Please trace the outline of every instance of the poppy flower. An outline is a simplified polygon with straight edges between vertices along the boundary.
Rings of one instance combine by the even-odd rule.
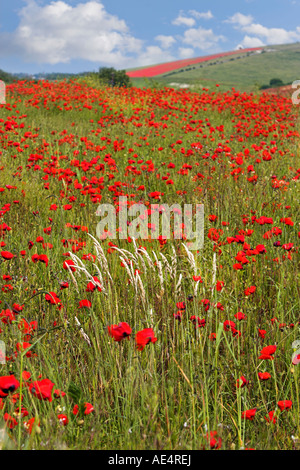
[[[180,302],[176,303],[176,305],[177,309],[182,311],[186,310],[186,303],[184,302]]]
[[[46,264],[46,268],[48,266],[48,262],[49,262],[47,255],[43,254],[42,254],[38,256],[38,260]]]
[[[124,322],[120,322],[118,325],[114,325],[108,326],[108,332],[110,336],[114,338],[114,341],[119,342],[123,339],[130,336],[132,330],[128,323]]]
[[[251,286],[248,288],[246,288],[244,292],[246,296],[248,296],[252,294],[256,291],[256,287],[255,286]]]
[[[1,255],[4,260],[10,260],[14,257],[17,256],[8,251],[1,251]]]
[[[21,305],[14,303],[12,307],[13,312],[15,313],[19,313],[23,310],[24,306],[24,305],[25,304]]]
[[[37,422],[35,417],[34,417],[25,422],[24,421],[24,426],[27,431],[31,434],[33,429],[35,425],[38,427],[40,426],[40,422],[39,421]]]
[[[61,302],[59,298],[57,297],[56,293],[52,292],[48,292],[50,293],[45,295],[45,300],[49,303],[53,305],[59,304]]]
[[[60,284],[60,290],[61,290],[65,289],[69,287],[69,283],[66,281],[62,281],[58,284]]]
[[[267,332],[268,331],[260,329],[258,330],[259,334],[259,338],[260,336],[263,340],[264,339]]]
[[[275,415],[275,411],[270,411],[267,416],[264,417],[266,421],[270,423],[274,423],[275,424],[277,420],[277,417]]]
[[[54,384],[51,380],[47,379],[42,379],[44,380],[36,381],[32,382],[29,386],[29,389],[32,394],[33,395],[40,400],[44,400],[47,401],[52,402],[52,390],[54,386]]]
[[[254,409],[250,409],[243,412],[242,415],[242,419],[246,419],[252,421],[254,419],[256,412],[257,409],[255,407]]]
[[[24,343],[17,343],[16,346],[17,351],[22,352],[20,353],[24,352],[32,346],[31,344],[27,342],[22,342]],[[36,352],[35,354],[31,349],[24,355],[29,358],[35,356],[37,356]]]
[[[67,415],[63,414],[59,414],[58,416],[57,414],[57,417],[60,423],[64,426],[66,426],[69,422]]]
[[[27,409],[23,406],[21,408],[21,412],[19,412],[19,407],[16,408],[14,412],[14,414],[18,416],[21,415],[23,417],[25,417],[29,415],[29,413]]]
[[[84,408],[84,415],[87,415],[93,412],[94,412],[94,407],[89,403],[85,403],[83,404]],[[80,409],[78,404],[76,404],[73,408],[72,412],[76,417],[79,413]]]
[[[67,270],[70,269],[71,269],[72,272],[75,272],[76,271],[75,264],[73,260],[68,260],[64,261],[63,265],[63,269]]]
[[[269,380],[271,378],[271,374],[267,372],[258,372],[258,374],[259,380],[263,381],[265,380]]]
[[[206,437],[207,441],[209,441],[210,448],[213,449],[218,449],[221,447],[222,443],[222,439],[217,435],[217,431],[210,431],[209,435],[207,432]]]
[[[282,400],[284,401],[279,401],[277,404],[281,411],[285,410],[286,409],[290,409],[292,406],[292,401],[290,400]]]
[[[235,329],[236,325],[233,321],[227,320],[225,320],[223,324],[223,327],[224,331],[229,331]]]
[[[17,427],[18,423],[15,418],[14,418],[7,413],[5,413],[3,417],[5,422],[6,422],[6,426],[10,429],[13,429],[16,425]]]
[[[53,392],[53,396],[56,398],[58,398],[66,396],[66,393],[58,389],[55,389]]]
[[[249,385],[249,381],[243,376],[242,376],[238,379],[237,379],[236,383],[236,387],[238,388],[242,388]]]
[[[102,289],[100,286],[101,284],[99,279],[95,276],[93,276],[93,280],[96,282],[94,284],[91,280],[87,285],[86,290],[88,292],[93,292],[96,288],[100,293]]]
[[[9,394],[7,393],[13,392],[20,386],[19,382],[15,377],[14,375],[10,375],[8,376],[4,376],[0,377],[0,397],[4,398]]]
[[[79,308],[90,308],[92,304],[91,301],[87,300],[88,299],[84,299],[80,301],[79,304]]]
[[[174,319],[179,321],[180,323],[182,320],[182,311],[178,310],[180,311],[178,311],[175,313],[173,313],[173,315]]]
[[[206,320],[204,319],[199,318],[201,317],[197,317],[194,315],[190,317],[190,322],[191,320],[195,327],[196,328],[201,328],[205,327],[206,323]]]
[[[224,286],[224,282],[222,281],[217,281],[216,288],[216,290],[220,292],[223,288]]]
[[[146,328],[142,330],[138,332],[137,332],[136,336],[135,340],[136,338],[137,349],[141,351],[145,348],[145,346],[151,342],[154,343],[158,340],[157,339],[152,328]]]
[[[269,345],[271,346],[267,346],[262,349],[260,354],[259,359],[264,360],[272,360],[274,359],[273,355],[275,352],[277,348],[277,346],[275,345]]]
[[[240,321],[245,319],[247,318],[245,314],[241,312],[237,312],[234,316],[236,319]]]

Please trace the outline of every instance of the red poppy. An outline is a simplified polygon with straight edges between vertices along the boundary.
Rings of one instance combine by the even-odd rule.
[[[113,337],[115,341],[119,342],[123,339],[130,336],[132,330],[127,322],[121,322],[117,325],[114,325],[108,326],[108,331],[109,335]]]
[[[252,294],[256,291],[256,287],[255,286],[251,286],[248,288],[246,288],[244,292],[246,296],[248,296]]]
[[[94,407],[89,403],[84,403],[84,414],[87,415],[93,412],[94,412]],[[77,403],[74,407],[72,412],[75,416],[79,414],[79,406]]]
[[[1,255],[4,260],[10,260],[14,257],[17,256],[7,251],[1,251]]]
[[[45,295],[45,300],[49,303],[53,305],[59,304],[61,302],[59,298],[57,296],[55,292],[48,292],[50,293]]]
[[[210,448],[213,449],[217,449],[221,448],[222,443],[222,439],[219,437],[218,436],[217,431],[210,431],[209,435],[207,432],[206,437],[207,441],[209,441]]]
[[[245,319],[247,318],[245,314],[241,312],[237,312],[234,316],[236,319],[240,321]]]
[[[46,268],[48,266],[48,262],[49,262],[47,255],[43,254],[42,254],[38,256],[38,260],[46,264]]]
[[[92,304],[91,301],[87,300],[88,299],[84,299],[80,301],[79,304],[79,308],[90,308]]]
[[[10,375],[8,376],[4,376],[0,377],[0,397],[5,398],[10,392],[14,392],[19,386],[20,385],[18,380],[16,379],[14,375]]]
[[[264,380],[269,380],[271,378],[271,374],[267,372],[258,372],[258,374],[259,380],[263,381]]]
[[[146,328],[142,330],[138,332],[137,332],[136,336],[135,340],[136,338],[137,349],[141,351],[145,348],[145,346],[151,342],[154,343],[158,340],[157,339],[152,328]]]
[[[58,416],[57,414],[57,418],[58,418],[60,423],[64,426],[66,426],[67,425],[69,421],[67,415],[63,414],[59,414]]]
[[[247,410],[242,413],[242,419],[253,420],[255,416],[256,412],[256,407],[255,409],[251,409]]]
[[[29,385],[29,389],[32,394],[40,400],[45,400],[51,402],[52,402],[52,390],[54,386],[54,384],[51,380],[47,379],[43,379],[43,380],[33,382]]]
[[[237,380],[236,384],[237,388],[242,388],[249,385],[249,381],[243,376],[242,376],[238,379]]]
[[[222,290],[224,286],[224,282],[222,281],[217,281],[216,288],[217,291],[221,291]]]
[[[15,418],[14,418],[7,413],[5,413],[3,417],[5,422],[6,422],[6,426],[10,429],[13,429],[16,425],[17,427],[18,423]]]
[[[53,392],[53,396],[56,398],[58,398],[66,396],[66,393],[58,389],[55,389]]]
[[[73,260],[68,260],[64,261],[63,265],[63,269],[67,270],[70,269],[71,269],[72,272],[75,272],[76,271],[75,264]]]
[[[271,346],[267,346],[262,349],[260,354],[259,359],[264,360],[272,360],[274,359],[273,355],[275,352],[277,348],[277,346],[275,345],[269,345]]]
[[[282,400],[284,401],[279,401],[277,404],[281,411],[285,410],[286,409],[290,409],[292,406],[292,401],[290,400]]]
[[[24,421],[24,426],[27,431],[31,434],[34,426],[36,425],[38,428],[40,425],[40,421],[36,422],[36,418],[34,417],[25,422]]]
[[[275,424],[277,420],[277,417],[275,415],[275,411],[270,411],[267,416],[264,417],[266,421],[270,423],[274,423]]]

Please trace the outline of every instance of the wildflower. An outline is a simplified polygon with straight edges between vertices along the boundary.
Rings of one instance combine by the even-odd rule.
[[[271,346],[267,346],[262,349],[260,354],[259,359],[264,360],[272,360],[274,359],[273,355],[275,352],[277,348],[277,346],[275,345],[269,345]]]
[[[120,322],[118,325],[114,325],[108,326],[108,331],[109,335],[113,337],[115,341],[119,342],[123,339],[130,336],[132,330],[128,323],[124,322]]]
[[[252,421],[254,419],[256,412],[257,409],[255,407],[254,409],[250,409],[243,412],[242,415],[242,419],[246,419]]]
[[[292,401],[290,400],[282,400],[284,401],[279,401],[277,404],[281,411],[285,410],[286,409],[290,409],[292,406]]]
[[[157,339],[154,334],[154,332],[152,328],[146,328],[136,333],[136,339],[137,349],[141,351],[145,348],[145,346],[151,342],[154,343],[158,340]]]
[[[47,379],[42,379],[44,380],[36,381],[32,382],[29,386],[29,389],[32,394],[40,400],[44,400],[47,401],[52,402],[52,390],[54,386],[54,384],[51,380]]]

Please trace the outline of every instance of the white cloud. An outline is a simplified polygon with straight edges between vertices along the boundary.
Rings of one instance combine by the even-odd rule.
[[[244,48],[250,48],[261,47],[265,45],[259,38],[246,35],[242,41],[240,45]]]
[[[157,46],[148,46],[139,56],[137,61],[135,65],[140,66],[148,65],[152,65],[162,63],[176,60],[176,57]]]
[[[26,62],[46,63],[50,64],[67,63],[74,59],[79,59],[121,67],[128,66],[128,58],[132,54],[137,55],[141,53],[144,42],[131,35],[124,20],[108,13],[100,1],[92,0],[85,3],[80,3],[73,7],[62,1],[52,1],[49,5],[41,6],[34,0],[29,0],[20,12],[20,24],[13,33],[0,33],[0,41],[7,46],[1,50],[0,55],[14,55],[21,56]]]
[[[204,19],[208,20],[213,18],[213,15],[210,10],[206,12],[199,12],[195,10],[189,10],[189,12],[188,13],[198,19]]]
[[[254,23],[252,15],[244,15],[240,13],[236,13],[225,22],[235,24],[235,28],[247,33],[243,40],[242,44],[251,47],[258,47],[267,44],[282,44],[300,41],[300,27],[297,27],[296,30],[292,30],[288,31],[283,28],[268,28],[258,23]]]
[[[243,31],[256,36],[263,38],[267,44],[281,44],[295,42],[300,40],[300,30],[299,26],[295,31],[288,31],[282,28],[268,28],[261,25],[253,23],[243,28]]]
[[[191,27],[195,25],[196,23],[195,19],[193,18],[184,16],[184,15],[183,11],[180,11],[180,12],[176,19],[172,21],[172,24],[178,26],[185,25],[183,26]]]
[[[208,50],[213,48],[218,45],[219,41],[225,41],[225,37],[221,35],[215,35],[212,29],[205,29],[201,27],[197,28],[192,28],[185,31],[182,40],[183,43],[187,44],[199,49],[204,50]]]
[[[173,36],[159,35],[155,37],[155,40],[159,41],[163,49],[167,49],[171,47],[176,41],[176,40]]]
[[[192,48],[188,48],[180,47],[178,50],[179,56],[181,59],[192,58],[194,54],[194,49]]]
[[[252,23],[253,19],[254,18],[250,15],[246,15],[239,13],[235,13],[234,15],[229,18],[229,19],[224,21],[224,22],[229,23],[238,24],[236,25],[244,26]]]

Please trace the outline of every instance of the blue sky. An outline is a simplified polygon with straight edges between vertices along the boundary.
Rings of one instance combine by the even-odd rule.
[[[217,52],[235,50],[238,46],[251,47],[266,45],[300,42],[300,0],[230,0],[226,2],[219,0],[45,0],[0,0],[0,68],[9,72],[35,73],[40,72],[79,72],[93,70],[98,70],[100,66],[110,66],[120,69],[206,55]]]

